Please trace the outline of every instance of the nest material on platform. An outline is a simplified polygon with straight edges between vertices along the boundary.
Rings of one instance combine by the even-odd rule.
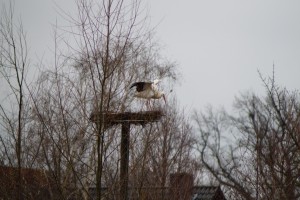
[[[154,110],[156,111],[151,111],[131,112],[121,112],[123,113],[108,112],[103,114],[103,121],[106,127],[112,126],[118,124],[127,123],[131,124],[144,125],[148,123],[159,121],[162,116],[163,116],[163,112],[160,110]],[[90,120],[96,124],[99,119],[100,121],[99,116],[100,118],[99,113],[96,113],[94,111],[91,115]]]

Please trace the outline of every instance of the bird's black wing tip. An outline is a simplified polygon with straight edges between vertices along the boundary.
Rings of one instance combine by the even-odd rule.
[[[136,83],[132,83],[130,86],[130,89],[136,86],[137,86],[138,82],[134,82]]]

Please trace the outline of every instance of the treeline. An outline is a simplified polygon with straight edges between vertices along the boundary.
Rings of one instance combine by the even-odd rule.
[[[1,39],[0,63],[1,79],[5,89],[1,98],[0,111],[1,132],[0,137],[0,158],[3,169],[1,174],[7,178],[2,188],[3,198],[24,199],[36,199],[37,192],[32,189],[32,182],[50,189],[48,196],[53,199],[80,199],[103,198],[112,199],[119,194],[120,152],[120,126],[106,127],[101,116],[95,124],[90,121],[91,113],[96,112],[100,113],[140,111],[142,103],[134,99],[129,87],[132,82],[140,80],[152,80],[156,78],[164,78],[166,90],[171,90],[178,77],[175,64],[160,56],[160,50],[153,37],[152,30],[147,26],[148,20],[141,12],[141,1],[91,1],[79,0],[77,4],[78,11],[77,16],[65,16],[70,24],[70,29],[66,30],[58,26],[54,28],[53,64],[49,67],[42,64],[34,66],[41,70],[36,80],[30,80],[33,65],[28,53],[30,48],[22,24],[15,19],[12,6],[3,9],[0,27]],[[143,126],[131,126],[130,145],[129,180],[130,187],[135,188],[138,197],[142,195],[141,187],[167,187],[170,173],[185,171],[195,174],[199,169],[196,159],[191,152],[194,141],[190,125],[184,111],[178,108],[175,97],[169,94],[167,105],[154,102],[153,109],[162,109],[165,115],[161,121]],[[29,172],[34,180],[26,177]],[[45,177],[50,180],[45,184]],[[6,185],[10,185],[8,191]]]
[[[77,16],[70,16],[62,11],[71,26],[54,28],[53,64],[49,65],[31,63],[29,56],[30,45],[26,39],[26,32],[15,16],[12,6],[2,8],[0,26],[0,67],[2,91],[0,106],[0,154],[1,168],[0,173],[1,197],[8,199],[37,199],[37,195],[48,195],[48,199],[104,199],[118,198],[120,165],[120,126],[113,126],[108,129],[100,116],[96,123],[90,122],[90,114],[96,111],[99,113],[139,111],[143,103],[134,99],[129,87],[132,82],[139,80],[152,80],[156,78],[164,78],[164,91],[170,91],[179,78],[176,64],[164,58],[155,39],[147,17],[142,14],[142,4],[139,0],[127,1],[94,1],[78,0],[77,5]],[[129,184],[138,198],[142,199],[145,188],[165,188],[169,186],[168,178],[171,173],[186,172],[193,174],[196,182],[208,184],[220,184],[228,199],[298,199],[300,192],[300,139],[299,126],[300,120],[299,91],[292,92],[277,86],[274,77],[266,79],[261,76],[266,89],[266,96],[261,97],[252,93],[247,93],[237,98],[232,113],[211,108],[204,111],[195,111],[192,118],[177,103],[177,99],[172,93],[168,93],[168,104],[154,102],[152,109],[163,109],[164,117],[158,122],[141,126],[132,126],[130,132]],[[30,79],[33,66],[42,69],[35,80]],[[32,186],[32,182],[42,187],[39,194]],[[161,199],[166,197],[163,193]]]

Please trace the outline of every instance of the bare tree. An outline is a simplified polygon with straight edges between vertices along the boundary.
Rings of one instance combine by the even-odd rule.
[[[16,26],[14,18],[13,5],[10,4],[9,8],[3,7],[0,23],[0,69],[1,77],[4,81],[3,85],[8,86],[6,91],[8,95],[6,99],[2,99],[0,106],[1,126],[4,130],[4,136],[2,133],[1,137],[2,149],[6,158],[11,166],[16,166],[18,169],[18,173],[16,177],[17,192],[17,198],[21,199],[23,195],[23,188],[22,183],[18,180],[21,180],[21,170],[23,163],[23,159],[22,138],[24,138],[25,123],[24,108],[25,91],[24,87],[26,71],[28,67],[26,36],[21,21]],[[8,107],[12,107],[12,111],[8,111]],[[12,147],[15,152],[10,152]],[[9,141],[9,143],[5,142]]]
[[[12,13],[5,13],[1,25],[1,73],[6,82],[10,87],[12,96],[7,97],[11,103],[18,103],[18,109],[9,111],[6,104],[1,104],[1,127],[8,135],[1,135],[1,157],[4,163],[18,167],[19,175],[16,180],[21,178],[21,167],[37,168],[44,169],[49,179],[49,191],[52,199],[91,199],[90,187],[96,186],[98,200],[108,194],[102,192],[102,186],[107,186],[111,196],[116,196],[118,187],[120,130],[116,127],[107,129],[100,114],[98,115],[97,124],[93,125],[90,121],[90,114],[94,112],[100,113],[129,111],[136,108],[138,104],[133,98],[129,89],[131,83],[138,80],[150,80],[156,78],[165,78],[170,84],[178,77],[174,65],[160,56],[160,50],[152,37],[152,33],[148,28],[146,19],[141,14],[141,1],[105,1],[98,2],[81,0],[77,2],[78,8],[78,19],[65,13],[72,24],[70,31],[57,26],[54,32],[54,46],[53,67],[41,72],[35,85],[31,88],[25,84],[25,73],[28,66],[26,39],[22,27],[16,33],[12,20]],[[142,145],[136,147],[143,153],[138,156],[145,163],[144,167],[139,167],[134,159],[131,164],[132,169],[138,168],[142,175],[146,177],[146,169],[152,168],[152,173],[159,179],[159,174],[163,173],[161,187],[166,185],[166,178],[171,171],[179,171],[193,167],[183,165],[190,155],[190,135],[188,123],[179,124],[184,117],[177,116],[176,111],[170,111],[170,116],[160,124],[134,132],[132,142],[133,147],[137,144],[134,140],[140,136],[143,140]],[[163,160],[155,160],[153,155],[158,153],[154,145],[163,145]],[[22,185],[20,185],[18,197],[22,197]],[[73,38],[75,42],[71,42],[65,38]],[[145,132],[149,138],[141,137]],[[28,106],[25,113],[25,101]],[[168,125],[177,127],[168,129]],[[151,167],[145,162],[151,161]],[[132,170],[132,178],[136,178]],[[166,113],[171,108],[167,106]],[[24,88],[26,88],[26,100]]]
[[[97,123],[94,127],[89,120],[90,114],[123,111],[131,109],[133,99],[129,89],[130,84],[138,79],[149,79],[156,77],[176,78],[174,65],[160,58],[159,51],[152,39],[151,33],[144,26],[145,19],[139,16],[140,2],[107,1],[97,2],[81,0],[77,2],[78,10],[78,19],[71,16],[67,16],[72,24],[72,30],[63,30],[59,28],[55,31],[54,69],[49,70],[42,73],[34,90],[30,92],[32,101],[33,131],[40,142],[43,155],[39,155],[39,165],[43,166],[52,173],[56,183],[60,198],[67,199],[70,192],[67,187],[80,188],[78,194],[83,193],[86,199],[89,194],[88,188],[96,184],[97,198],[104,196],[101,192],[101,186],[109,184],[116,188],[119,156],[118,152],[119,140],[117,129],[106,129],[101,115],[97,115]],[[69,51],[60,48],[60,44],[66,44]],[[74,38],[74,44],[63,38]],[[56,33],[61,30],[65,37]]]
[[[228,195],[233,199],[298,199],[300,194],[299,181],[299,155],[300,151],[299,146],[299,98],[298,93],[279,88],[275,84],[274,76],[272,79],[262,79],[265,85],[267,93],[266,97],[259,97],[254,94],[247,94],[240,97],[236,101],[234,114],[231,115],[223,110],[215,112],[211,108],[205,113],[196,113],[195,118],[201,139],[199,141],[198,148],[201,156],[201,160],[208,171],[212,174],[214,178],[228,190]]]
[[[115,100],[119,99],[118,96],[123,95],[119,89],[128,86],[124,78],[121,83],[120,75],[125,75],[128,68],[127,62],[131,57],[130,53],[140,53],[138,45],[143,33],[139,29],[143,29],[138,18],[140,2],[136,1],[127,2],[123,1],[113,1],[109,0],[98,3],[86,1],[78,1],[79,18],[78,25],[82,36],[80,40],[81,46],[80,54],[83,55],[83,60],[87,65],[91,80],[92,89],[94,97],[94,110],[100,113],[104,113],[112,110],[112,105]],[[96,130],[96,155],[97,161],[96,166],[96,184],[98,200],[101,196],[101,186],[103,171],[103,159],[105,147],[104,138],[104,128],[102,116],[98,115]]]
[[[160,105],[165,107],[165,115],[161,121],[156,124],[150,125],[136,130],[135,134],[132,135],[133,143],[132,141],[131,168],[131,184],[134,189],[136,189],[136,198],[142,198],[145,196],[150,199],[166,199],[168,191],[169,181],[170,174],[186,172],[195,175],[201,172],[201,167],[193,153],[193,148],[195,140],[189,119],[184,112],[184,110],[180,110],[176,102],[175,97],[169,99],[169,105]]]

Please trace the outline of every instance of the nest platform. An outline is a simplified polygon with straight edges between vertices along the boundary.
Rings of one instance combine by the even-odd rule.
[[[105,127],[108,127],[119,124],[126,123],[138,125],[145,125],[145,124],[159,121],[163,115],[163,112],[160,110],[153,110],[155,111],[151,111],[131,112],[119,112],[121,113],[113,112],[107,112],[102,114],[104,125],[105,123]],[[91,115],[90,120],[95,123],[101,118],[98,117],[101,117],[100,113],[94,112]]]

